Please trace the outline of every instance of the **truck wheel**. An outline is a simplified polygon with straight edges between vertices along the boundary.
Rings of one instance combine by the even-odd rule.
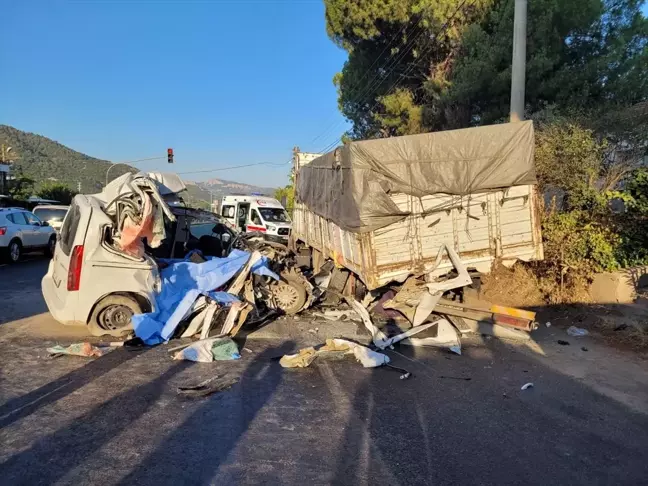
[[[125,295],[109,295],[103,299],[95,306],[88,324],[88,329],[92,335],[97,336],[107,335],[119,337],[133,329],[131,319],[133,315],[143,313],[140,304],[132,297]]]
[[[47,246],[44,252],[47,257],[53,257],[55,250],[57,239],[56,241],[56,236],[51,236]]]
[[[283,279],[281,281],[272,286],[272,292],[278,308],[286,314],[292,315],[297,313],[301,310],[305,303],[307,298],[307,292],[304,286],[299,281],[292,279]]]

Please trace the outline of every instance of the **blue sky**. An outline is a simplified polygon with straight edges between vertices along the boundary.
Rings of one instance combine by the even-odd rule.
[[[320,151],[347,128],[337,109],[336,92],[331,80],[346,60],[346,53],[338,48],[326,37],[323,1],[319,0],[108,0],[104,1],[4,0],[2,8],[2,28],[0,32],[0,93],[4,94],[0,110],[0,123],[39,133],[92,156],[119,162],[165,154],[166,147],[174,147],[177,163],[172,169],[181,172],[260,162],[282,163],[288,160],[295,144],[307,151]],[[197,181],[215,177],[269,186],[284,185],[290,166],[264,166],[184,176]],[[142,169],[170,169],[164,160],[139,164]]]
[[[92,156],[117,161],[164,155],[168,146],[176,151],[176,172],[216,168],[258,162],[283,163],[290,158],[293,145],[309,151],[320,150],[347,128],[338,110],[332,78],[346,60],[346,53],[335,46],[326,35],[323,2],[306,0],[158,1],[3,1],[0,35],[0,91],[3,95],[0,122],[46,136]],[[185,176],[196,181],[215,177],[275,187],[286,183],[289,165],[258,167]],[[170,169],[166,161],[140,163],[143,169]],[[312,141],[329,128],[328,136]]]

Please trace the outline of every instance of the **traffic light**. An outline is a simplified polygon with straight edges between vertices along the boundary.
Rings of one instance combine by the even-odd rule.
[[[168,163],[173,163],[173,158],[174,156],[173,149],[168,147],[167,152]]]

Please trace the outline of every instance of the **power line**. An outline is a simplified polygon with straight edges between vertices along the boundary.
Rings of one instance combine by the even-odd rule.
[[[386,64],[381,69],[386,71],[382,77],[375,76],[356,96],[354,101],[357,102],[361,101],[362,97],[368,94],[372,91],[376,91],[395,69],[400,62],[414,47],[416,42],[425,31],[425,29],[421,28],[421,22],[423,18],[422,14],[412,28],[411,37],[399,51],[395,56],[388,60]],[[319,151],[320,153],[330,149],[331,145],[337,145],[337,139],[326,147],[326,148]],[[401,31],[401,34],[409,26],[405,25]],[[414,35],[417,29],[421,29],[418,34]],[[338,126],[343,122],[339,121],[336,126]]]
[[[445,35],[450,23],[461,9],[463,8],[467,1],[468,0],[463,0],[461,3],[442,27],[440,33],[435,37],[439,38],[444,35]],[[414,68],[415,64],[413,62],[396,80],[389,88],[386,93],[388,93],[395,87],[399,80],[403,78],[407,74]],[[341,136],[332,143],[318,153],[324,153],[337,145],[341,142]],[[421,56],[431,48],[431,44],[422,49]],[[371,106],[370,112],[380,103],[377,101]],[[384,82],[385,77],[380,82],[378,86]],[[473,5],[476,0],[473,0]]]
[[[292,158],[282,163],[260,162],[240,165],[236,166],[224,167],[209,169],[199,170],[193,171],[179,172],[176,174],[181,175],[194,174],[207,173],[226,170],[231,170],[250,167],[264,165],[279,166],[283,166],[292,162]]]
[[[356,86],[360,87],[360,84],[384,54],[388,48],[392,47],[396,38],[401,36],[406,29],[407,28],[407,24],[398,32],[389,40],[380,54],[376,58],[370,66],[364,73],[362,77],[357,81]],[[313,138],[309,144],[313,144],[317,140],[322,137],[325,136],[340,123],[339,121],[335,122],[335,120],[330,126],[317,136]],[[359,99],[363,96],[358,93],[357,98]],[[361,90],[361,94],[367,86],[367,85]]]

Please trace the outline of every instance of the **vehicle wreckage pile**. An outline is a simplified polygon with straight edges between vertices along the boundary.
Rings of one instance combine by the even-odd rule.
[[[131,319],[134,335],[126,344],[157,345],[175,338],[197,338],[194,342],[173,348],[175,359],[207,361],[239,358],[237,346],[231,339],[243,329],[252,330],[282,315],[309,312],[317,314],[316,306],[334,305],[346,307],[342,310],[325,310],[320,315],[329,320],[351,315],[362,322],[370,336],[372,349],[346,339],[330,339],[320,347],[305,349],[294,355],[284,356],[280,363],[285,367],[305,367],[321,355],[353,355],[366,367],[384,366],[390,358],[379,352],[400,342],[409,345],[443,347],[461,355],[461,333],[486,332],[504,337],[524,338],[535,326],[533,313],[499,306],[470,305],[465,298],[465,289],[473,284],[473,278],[453,248],[443,245],[437,257],[437,266],[444,258],[452,263],[454,270],[443,277],[425,280],[424,275],[411,276],[403,282],[368,292],[354,274],[328,260],[316,270],[286,245],[264,240],[263,235],[242,233],[212,213],[199,213],[211,224],[225,228],[218,236],[202,236],[199,242],[180,241],[184,255],[180,258],[172,251],[169,258],[156,256],[156,251],[180,232],[169,230],[171,224],[184,216],[185,233],[189,233],[189,213],[195,221],[197,212],[185,207],[161,177],[127,174],[112,182],[97,198],[111,223],[106,229],[106,243],[115,251],[124,253],[134,258],[153,260],[160,272],[151,312],[133,315]],[[92,356],[97,350],[83,350]]]

